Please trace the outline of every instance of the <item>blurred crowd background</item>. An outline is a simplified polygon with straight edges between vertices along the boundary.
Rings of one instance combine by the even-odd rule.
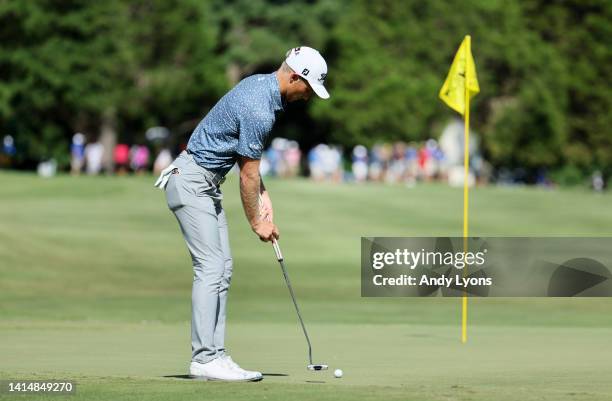
[[[600,0],[551,2],[536,0],[497,2],[471,0],[391,1],[306,0],[300,1],[247,0],[148,0],[91,2],[82,0],[3,1],[0,5],[0,68],[2,79],[0,83],[0,168],[34,170],[45,176],[67,171],[77,174],[138,174],[160,171],[183,149],[197,123],[226,91],[247,75],[275,71],[288,48],[305,44],[319,49],[328,60],[331,100],[290,105],[277,123],[262,163],[262,174],[281,177],[307,176],[315,180],[400,183],[410,186],[422,181],[442,181],[454,185],[463,181],[463,127],[456,114],[436,98],[462,36],[470,33],[481,93],[473,100],[469,182],[476,184],[588,185],[603,191],[612,173],[612,68],[612,1]]]

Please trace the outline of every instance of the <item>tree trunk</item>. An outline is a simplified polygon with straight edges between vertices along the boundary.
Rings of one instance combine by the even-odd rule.
[[[242,75],[242,72],[240,66],[236,63],[230,63],[226,68],[226,75],[232,87],[236,85],[240,80]]]
[[[116,118],[116,114],[114,108],[109,108],[103,113],[100,130],[100,135],[99,142],[103,145],[104,151],[102,164],[103,168],[107,174],[112,174],[114,171],[114,149],[117,143]]]

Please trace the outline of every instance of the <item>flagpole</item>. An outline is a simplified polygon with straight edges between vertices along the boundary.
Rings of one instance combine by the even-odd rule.
[[[469,79],[468,75],[469,73],[468,58],[471,53],[471,39],[470,35],[466,35],[465,62],[465,73],[464,94],[465,98],[464,111],[464,198],[463,221],[463,244],[464,252],[467,252],[468,232],[468,203],[469,199],[468,194],[469,154],[469,116],[470,108],[469,104],[470,100],[468,87]],[[463,344],[467,342],[467,323],[468,301],[466,292],[464,289],[462,300],[462,334],[461,339]],[[463,272],[464,278],[467,274],[467,265]]]
[[[459,48],[454,58],[446,79],[439,93],[439,97],[443,101],[450,107],[464,117],[464,198],[463,221],[463,251],[467,253],[468,249],[469,221],[468,217],[469,205],[469,188],[468,184],[469,174],[469,130],[470,98],[480,92],[475,65],[471,52],[471,35],[466,35]],[[467,343],[467,337],[468,295],[465,288],[462,294],[462,316],[461,337],[462,343]],[[463,270],[463,277],[468,276],[468,265]],[[462,88],[464,92],[461,93]]]

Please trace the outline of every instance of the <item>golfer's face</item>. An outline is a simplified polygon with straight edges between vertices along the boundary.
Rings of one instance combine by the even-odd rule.
[[[294,77],[292,95],[290,101],[304,100],[305,101],[309,100],[312,95],[313,91],[309,83],[302,77],[296,74],[295,73]]]

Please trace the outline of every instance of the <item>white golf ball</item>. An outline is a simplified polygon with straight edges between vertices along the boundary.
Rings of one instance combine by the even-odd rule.
[[[336,378],[341,378],[343,375],[343,371],[340,369],[336,369],[334,372],[335,379]]]

